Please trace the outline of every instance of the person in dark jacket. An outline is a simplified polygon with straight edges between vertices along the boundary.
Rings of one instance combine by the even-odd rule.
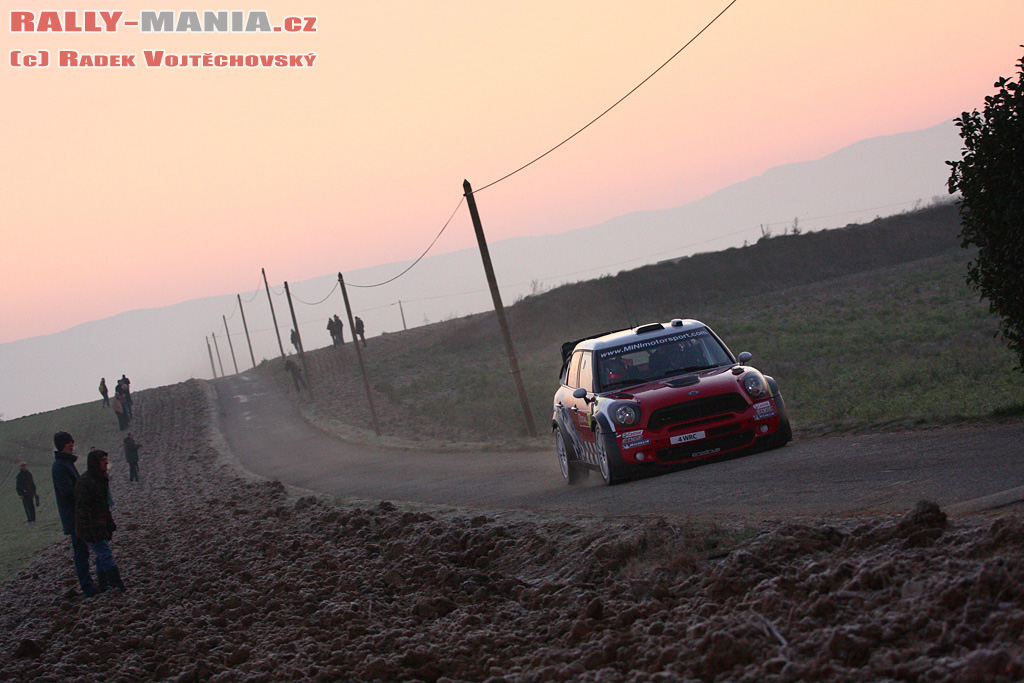
[[[357,337],[362,341],[362,345],[365,349],[366,345],[366,342],[364,330],[364,324],[362,320],[359,316],[356,316],[354,320],[354,342]]]
[[[333,317],[333,320],[336,332],[337,346],[341,346],[344,344],[344,340],[343,335],[344,325],[342,321],[336,313]]]
[[[82,590],[87,596],[94,596],[98,590],[92,579],[89,566],[89,546],[75,535],[75,486],[80,477],[75,464],[77,457],[74,453],[74,440],[69,433],[61,431],[54,434],[55,458],[51,470],[51,476],[53,481],[58,511],[64,534],[70,536],[73,552],[75,571]]]
[[[98,579],[98,590],[102,592],[111,587],[118,589],[122,594],[126,590],[109,546],[109,542],[116,527],[110,508],[109,479],[107,473],[109,458],[107,452],[97,449],[90,452],[87,457],[87,470],[75,484],[74,493],[75,504],[74,519],[75,535],[87,544],[96,557],[96,568]]]
[[[32,474],[29,471],[25,462],[19,463],[19,470],[16,480],[16,489],[17,493],[22,499],[27,518],[27,524],[35,524],[36,514],[35,506],[38,501],[38,497]]]
[[[302,370],[290,358],[285,360],[284,366],[287,371],[292,375],[297,393],[302,388],[309,388],[305,381],[302,374]]]
[[[139,481],[138,471],[139,457],[139,451],[140,445],[134,440],[132,432],[129,432],[124,440],[123,445],[125,458],[130,467],[130,481]]]
[[[130,421],[126,413],[121,397],[120,390],[115,395],[112,401],[112,406],[118,421],[119,430],[123,431],[126,430]]]

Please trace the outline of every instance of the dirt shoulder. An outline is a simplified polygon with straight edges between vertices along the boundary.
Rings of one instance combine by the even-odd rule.
[[[384,500],[365,505],[290,494],[280,482],[243,478],[218,449],[208,425],[210,403],[200,382],[189,382],[140,395],[136,436],[144,445],[141,483],[129,484],[125,470],[113,473],[118,529],[112,545],[130,592],[85,599],[77,595],[68,546],[47,548],[38,563],[20,573],[0,591],[0,669],[8,680],[413,681],[860,681],[864,680],[1013,681],[1024,677],[1024,656],[1018,646],[1024,627],[1024,518],[1018,510],[950,518],[937,506],[922,505],[907,514],[854,518],[832,524],[781,522],[742,528],[666,519],[656,515],[610,518],[548,513],[535,516],[409,506]]]

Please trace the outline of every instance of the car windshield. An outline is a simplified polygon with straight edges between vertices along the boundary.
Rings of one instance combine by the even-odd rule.
[[[716,337],[705,327],[677,334],[600,351],[597,355],[597,370],[601,392],[664,378],[726,365],[731,365],[734,361]]]

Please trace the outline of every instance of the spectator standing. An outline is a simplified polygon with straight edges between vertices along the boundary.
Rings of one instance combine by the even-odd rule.
[[[332,346],[337,348],[338,344],[336,329],[333,318],[329,317],[328,318],[326,327],[330,334],[332,342]]]
[[[133,415],[133,402],[130,390],[130,380],[123,374],[121,379],[118,382],[118,387],[120,390],[122,406],[128,419],[132,419]]]
[[[27,463],[21,462],[19,465],[19,471],[16,478],[16,489],[17,493],[22,499],[27,518],[27,524],[35,524],[36,512],[35,508],[38,503],[38,497],[36,488],[32,474],[27,467]]]
[[[297,393],[302,388],[308,388],[308,387],[302,375],[302,370],[290,358],[285,360],[284,367],[292,376]]]
[[[86,596],[94,596],[98,590],[92,579],[89,566],[89,546],[75,535],[75,487],[80,477],[75,464],[77,457],[74,453],[74,440],[68,432],[60,431],[54,435],[55,456],[51,471],[58,511],[64,534],[70,537],[73,553],[74,566],[81,589]]]
[[[139,451],[140,445],[134,440],[133,433],[129,432],[124,440],[123,444],[125,459],[129,465],[130,473],[129,481],[139,481],[138,471],[139,457]]]
[[[354,319],[354,329],[355,337],[357,337],[362,341],[362,345],[365,349],[366,343],[364,332],[364,323],[360,317],[356,316]]]
[[[99,392],[101,393],[102,399],[101,408],[110,406],[107,384],[105,382],[105,378],[101,378],[99,386]]]
[[[122,593],[126,590],[119,573],[119,569],[113,559],[109,543],[116,528],[110,508],[109,478],[107,472],[109,465],[109,458],[107,453],[101,450],[92,450],[87,457],[87,470],[77,481],[74,488],[74,526],[76,536],[86,543],[88,548],[94,553],[98,583],[98,591],[103,592],[109,587],[114,587]]]
[[[117,417],[120,432],[126,430],[129,422],[129,420],[125,412],[122,401],[120,397],[120,392],[116,392],[112,402],[112,407]]]
[[[297,353],[301,353],[301,345],[300,338],[299,334],[296,329],[292,329],[291,332],[290,339],[292,344],[295,348]]]
[[[344,324],[336,313],[333,318],[334,323],[335,327],[338,346],[342,346],[344,344],[343,333]]]

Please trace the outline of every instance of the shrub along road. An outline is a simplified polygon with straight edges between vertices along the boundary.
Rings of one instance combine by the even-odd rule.
[[[256,474],[309,490],[356,499],[401,501],[500,509],[522,509],[601,514],[699,517],[720,521],[843,516],[907,511],[924,498],[953,511],[1024,500],[1024,426],[1019,421],[920,431],[846,435],[795,441],[783,448],[633,481],[614,487],[603,487],[596,473],[580,488],[563,485],[553,447],[545,450],[510,452],[485,451],[441,452],[401,450],[344,442],[308,425],[276,385],[255,373],[214,380],[223,436],[243,467]]]

